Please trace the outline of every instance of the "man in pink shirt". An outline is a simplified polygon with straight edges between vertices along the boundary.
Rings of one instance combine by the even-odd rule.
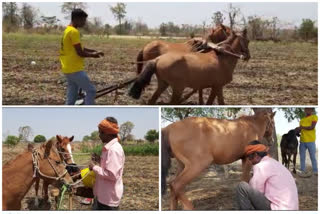
[[[298,210],[299,208],[298,193],[295,181],[289,170],[286,168],[279,162],[268,156],[267,147],[262,144],[258,141],[253,141],[246,147],[245,154],[246,158],[253,164],[253,177],[250,179],[249,184],[241,181],[236,190],[236,198],[238,206],[242,210]]]
[[[118,210],[119,206],[123,193],[123,185],[122,176],[124,167],[125,157],[122,147],[119,142],[118,135],[119,129],[118,124],[116,119],[112,117],[107,117],[98,125],[99,129],[99,136],[103,144],[102,153],[100,157],[100,164],[96,166],[93,162],[89,165],[89,169],[94,171],[96,175],[95,185],[94,186],[93,191],[95,198],[93,209],[96,210]]]

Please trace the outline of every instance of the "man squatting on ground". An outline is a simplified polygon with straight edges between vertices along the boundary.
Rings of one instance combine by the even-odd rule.
[[[119,206],[123,193],[123,182],[122,178],[125,160],[125,155],[121,145],[120,145],[118,136],[119,130],[118,123],[116,119],[112,117],[108,117],[102,121],[98,126],[99,130],[99,136],[103,144],[102,153],[100,157],[100,164],[96,166],[96,163],[90,162],[89,169],[95,171],[96,178],[94,186],[93,191],[95,198],[93,206],[93,210],[118,210]]]
[[[86,22],[88,16],[83,10],[79,9],[74,9],[71,14],[71,22],[64,31],[63,36],[61,41],[60,56],[60,60],[63,72],[67,80],[67,96],[66,105],[74,105],[77,99],[79,88],[83,89],[86,93],[86,97],[84,101],[84,105],[91,105],[95,104],[96,88],[91,82],[87,74],[84,70],[84,58],[87,57],[98,58],[105,55],[103,53],[95,50],[84,48],[80,41],[80,33],[78,29],[84,26]]]
[[[253,141],[245,148],[245,155],[252,164],[253,166],[253,177],[250,179],[249,184],[246,182],[240,182],[236,189],[236,200],[237,204],[241,210],[298,210],[299,206],[297,186],[293,177],[289,170],[276,160],[270,157],[267,152],[268,150],[266,146],[257,141]]]

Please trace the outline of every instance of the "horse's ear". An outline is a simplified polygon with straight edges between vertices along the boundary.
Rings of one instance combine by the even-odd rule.
[[[276,113],[276,111],[271,114],[271,118],[275,118],[274,117]]]
[[[72,142],[74,138],[74,136],[73,136],[69,138],[69,141]]]
[[[56,135],[57,140],[60,142],[62,142],[62,138],[61,135]]]
[[[50,151],[52,147],[54,142],[51,140],[49,140],[45,145],[45,151],[44,156],[45,158],[49,156],[50,155]]]

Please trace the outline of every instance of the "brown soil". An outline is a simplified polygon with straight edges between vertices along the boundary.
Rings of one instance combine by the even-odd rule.
[[[268,42],[251,42],[249,47],[252,57],[248,63],[239,62],[233,76],[233,81],[224,88],[225,103],[231,105],[317,105],[318,74],[317,65],[317,45],[299,42],[290,43],[282,42],[278,43]],[[66,85],[66,81],[60,70],[58,55],[60,36],[32,35],[19,35],[3,34],[3,104],[8,105],[32,104],[37,105],[57,105],[64,104]],[[82,38],[86,46],[102,50],[106,55],[100,59],[86,59],[86,70],[98,90],[136,76],[136,67],[134,63],[139,50],[151,40],[143,39],[111,39],[90,36]],[[137,105],[146,104],[157,87],[157,82],[154,76],[151,83],[145,90],[140,100],[135,100],[127,96],[128,87],[124,88],[98,99],[96,104],[105,105]],[[171,90],[167,90],[160,98],[157,104],[164,104],[169,102],[171,95]],[[199,95],[195,94],[185,104],[197,104]],[[206,100],[211,90],[205,89],[204,96]],[[36,61],[37,65],[30,65],[31,61]]]
[[[191,200],[196,210],[236,210],[235,197],[235,192],[236,185],[240,182],[241,170],[241,162],[239,161],[229,165],[229,178],[225,178],[222,167],[213,165],[209,167],[209,169],[198,177],[190,184],[186,188],[187,197]],[[293,174],[297,185],[299,197],[299,210],[318,210],[318,176],[312,176],[308,178],[302,178],[295,174]],[[168,187],[167,193],[162,198],[162,210],[169,210],[169,201],[170,191]],[[170,170],[170,174],[173,175],[175,171],[176,164],[173,160],[173,166]],[[180,202],[178,209],[182,209]],[[307,165],[310,171],[312,166]],[[307,159],[307,164],[311,162]],[[298,163],[297,169],[299,169],[299,165]],[[300,159],[298,155],[297,160]]]

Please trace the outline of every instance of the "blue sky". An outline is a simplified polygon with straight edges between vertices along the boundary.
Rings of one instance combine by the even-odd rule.
[[[59,134],[67,136],[75,135],[75,140],[82,140],[83,136],[90,134],[92,132],[97,130],[97,124],[107,116],[112,116],[117,119],[119,124],[129,121],[133,122],[135,126],[132,133],[137,138],[143,138],[147,131],[151,129],[156,129],[157,131],[159,127],[158,116],[158,108],[147,108],[107,107],[81,108],[83,107],[71,108],[12,108],[4,107],[2,113],[3,117],[2,126],[3,130],[2,131],[3,135],[18,135],[18,129],[19,127],[28,125],[32,127],[34,135],[41,134],[48,138]]]
[[[127,11],[126,18],[136,21],[139,19],[148,24],[149,27],[157,27],[163,22],[167,22],[172,21],[176,24],[202,24],[203,21],[210,22],[212,14],[217,11],[225,12],[228,8],[228,3],[216,2],[135,2],[126,2],[127,7],[126,10]],[[234,2],[232,6],[239,7],[244,17],[256,15],[265,18],[270,18],[277,16],[284,24],[295,25],[300,25],[302,18],[309,18],[313,20],[317,20],[317,3],[313,2],[258,2]],[[110,11],[109,7],[116,4],[112,2],[87,2],[89,18],[96,17],[100,17],[103,23],[107,23],[113,25],[118,24]],[[27,2],[31,5],[39,9],[43,16],[56,16],[61,19],[63,24],[68,24],[68,22],[61,13],[61,8],[62,2]]]

